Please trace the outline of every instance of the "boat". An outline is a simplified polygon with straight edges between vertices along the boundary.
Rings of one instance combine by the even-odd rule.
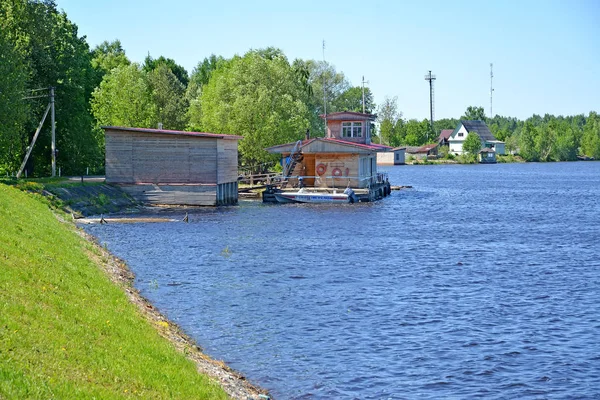
[[[312,192],[305,189],[304,187],[295,192],[279,192],[273,193],[279,203],[324,203],[335,204],[354,203],[357,199],[352,190],[347,189],[342,193],[338,193],[335,191],[331,193]]]

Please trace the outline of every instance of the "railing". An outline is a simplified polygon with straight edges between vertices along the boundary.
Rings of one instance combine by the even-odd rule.
[[[277,180],[284,181],[282,180],[289,181],[291,178],[300,181],[301,178],[304,182],[308,179],[315,179],[314,187],[318,187],[324,183],[325,187],[329,188],[329,187],[333,188],[345,186],[349,186],[351,181],[358,181],[359,185],[366,182],[366,188],[370,188],[372,185],[386,183],[388,180],[388,173],[379,173],[376,175],[367,177],[349,176],[329,176],[321,175],[313,176],[301,175],[285,177],[281,175],[273,178],[273,182],[277,182]],[[336,183],[341,183],[341,185],[336,185]]]
[[[298,155],[297,154],[302,146],[302,141],[300,140],[295,143],[295,144],[290,154],[290,155],[286,160],[286,162],[284,168],[283,175],[284,177],[288,177],[291,173],[296,164],[296,159],[294,158]]]

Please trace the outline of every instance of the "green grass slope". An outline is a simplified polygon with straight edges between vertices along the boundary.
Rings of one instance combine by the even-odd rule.
[[[195,365],[175,350],[171,343],[162,338],[125,295],[87,256],[94,247],[82,238],[68,225],[59,222],[42,199],[7,186],[0,184],[0,399],[113,399],[128,398],[161,399],[219,399],[228,397],[217,384],[197,373]]]

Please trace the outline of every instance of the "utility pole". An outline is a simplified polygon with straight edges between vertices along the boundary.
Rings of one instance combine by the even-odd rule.
[[[55,127],[55,88],[50,86],[50,93],[51,115],[51,141],[52,163],[52,177],[56,177],[56,147],[55,142],[56,144]]]
[[[493,63],[490,63],[490,116],[488,117],[493,118],[493,107],[492,109],[493,93],[494,89],[493,88]]]
[[[431,70],[429,70],[427,75],[425,75],[425,80],[429,81],[430,89],[430,121],[431,129],[433,132],[434,128],[433,122],[434,120],[434,81],[436,80],[436,76],[431,74]]]

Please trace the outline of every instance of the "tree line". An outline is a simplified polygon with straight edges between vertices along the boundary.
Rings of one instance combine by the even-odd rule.
[[[89,167],[91,172],[102,173],[104,165],[104,136],[101,126],[109,125],[172,129],[243,135],[245,140],[240,141],[240,164],[254,166],[274,160],[263,148],[303,138],[307,129],[315,136],[323,136],[325,131],[321,114],[342,111],[363,112],[363,86],[353,86],[345,75],[328,62],[297,59],[290,61],[279,48],[253,49],[229,59],[213,54],[200,61],[190,73],[170,58],[147,56],[143,63],[131,62],[119,40],[106,41],[92,49],[63,11],[58,11],[55,0],[0,0],[0,175],[16,172],[48,103],[47,89],[55,86],[57,147],[57,162],[64,174],[81,174]],[[569,160],[580,154],[600,157],[600,124],[596,113],[570,117],[534,116],[525,121],[499,116],[486,120],[494,134],[529,160]],[[428,120],[405,120],[398,108],[396,98],[386,99],[378,108],[374,103],[371,89],[364,87],[365,112],[378,114],[375,141],[392,146],[407,145],[417,146],[435,141],[441,129],[454,128],[459,120],[449,119],[435,121],[433,130]],[[51,147],[49,123],[45,123],[27,166],[29,172],[42,177],[50,174]],[[464,118],[486,119],[482,108],[469,107]]]
[[[525,120],[497,115],[492,118],[487,117],[483,107],[469,106],[459,119],[448,118],[435,121],[432,130],[428,119],[420,121],[412,119],[407,121],[402,118],[402,113],[397,110],[397,98],[386,98],[380,107],[378,116],[381,136],[384,143],[395,147],[403,145],[410,146],[419,146],[429,143],[435,143],[442,129],[455,129],[461,120],[483,120],[497,139],[506,143],[506,151],[520,156],[527,161],[574,161],[579,156],[586,156],[600,159],[600,115],[592,110],[587,117],[582,114],[573,116],[535,115]]]

